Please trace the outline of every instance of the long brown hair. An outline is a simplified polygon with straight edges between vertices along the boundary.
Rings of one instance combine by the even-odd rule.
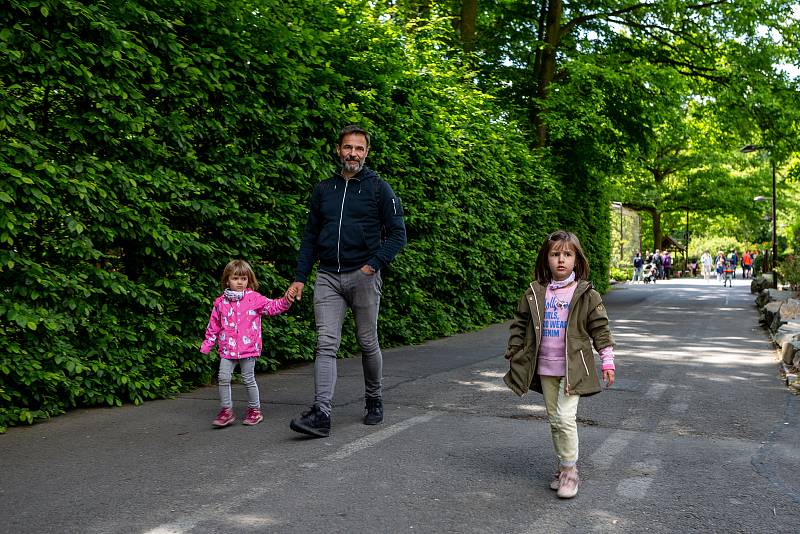
[[[574,270],[576,280],[588,279],[590,271],[589,265],[579,240],[575,234],[564,230],[557,230],[547,236],[538,254],[535,266],[534,275],[535,279],[543,284],[549,284],[552,280],[552,274],[549,267],[548,257],[552,249],[556,248],[560,249],[567,248],[571,248],[575,254],[575,263]]]
[[[248,280],[248,284],[247,287],[253,290],[257,290],[259,286],[255,273],[249,263],[244,260],[232,260],[225,266],[221,279],[221,285],[223,290],[228,288],[228,281],[231,276],[247,276]]]

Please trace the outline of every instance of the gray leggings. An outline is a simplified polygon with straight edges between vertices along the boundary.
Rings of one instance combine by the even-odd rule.
[[[221,358],[219,367],[218,382],[221,408],[232,408],[231,379],[232,373],[238,362],[243,382],[246,388],[248,399],[248,406],[251,408],[260,408],[260,401],[258,385],[255,379],[254,373],[256,357],[237,360]]]
[[[352,311],[356,328],[357,339],[362,353],[362,363],[365,385],[365,398],[382,398],[382,354],[378,341],[377,326],[382,284],[380,272],[369,275],[358,270],[343,273],[318,272],[314,290],[314,301],[317,332],[317,342],[315,362],[315,403],[323,412],[330,414],[333,395],[337,376],[336,359],[341,340],[342,327],[348,306]]]

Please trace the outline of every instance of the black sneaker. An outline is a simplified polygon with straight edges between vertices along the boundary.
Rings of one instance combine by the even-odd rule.
[[[381,423],[383,420],[383,407],[381,398],[367,398],[365,407],[366,413],[364,420],[364,424],[369,425],[375,425]]]
[[[290,423],[290,428],[297,432],[317,437],[328,437],[330,433],[330,416],[325,414],[318,406],[314,405],[307,411],[303,413],[300,417],[292,419]]]

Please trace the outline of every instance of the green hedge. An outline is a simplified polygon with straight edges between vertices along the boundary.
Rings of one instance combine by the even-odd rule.
[[[380,331],[384,345],[414,343],[507,318],[532,269],[536,251],[545,234],[559,226],[559,190],[542,157],[531,152],[523,134],[505,119],[499,104],[478,91],[440,38],[441,27],[421,28],[412,41],[388,20],[355,1],[337,9],[320,0],[122,2],[34,1],[10,1],[2,14],[0,100],[0,267],[0,427],[33,422],[78,406],[119,404],[169,396],[210,380],[217,360],[197,352],[224,264],[238,256],[253,262],[265,294],[276,297],[290,284],[311,187],[334,169],[333,146],[338,128],[349,122],[361,122],[375,133],[369,164],[390,182],[404,203],[410,244],[386,272]],[[310,294],[295,310],[266,322],[262,371],[314,356],[313,313]],[[344,349],[355,351],[353,331],[346,331]]]

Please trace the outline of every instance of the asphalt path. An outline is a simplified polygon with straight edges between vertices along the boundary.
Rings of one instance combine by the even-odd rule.
[[[800,402],[777,380],[778,358],[758,320],[748,281],[735,280],[732,289],[699,280],[677,281],[618,286],[605,297],[617,345],[617,385],[601,394],[580,400],[579,417],[581,487],[575,500],[559,500],[547,484],[556,464],[540,395],[518,398],[502,384],[507,323],[411,347],[386,349],[384,362],[386,421],[375,428],[362,425],[363,385],[359,358],[340,361],[331,438],[310,440],[291,431],[287,423],[313,399],[312,366],[303,365],[258,378],[266,417],[261,425],[211,429],[210,422],[219,407],[216,387],[203,388],[175,399],[118,408],[82,409],[31,427],[13,428],[0,437],[0,533],[297,533],[678,532],[797,532],[800,522]],[[238,418],[245,407],[243,386],[233,385]]]

